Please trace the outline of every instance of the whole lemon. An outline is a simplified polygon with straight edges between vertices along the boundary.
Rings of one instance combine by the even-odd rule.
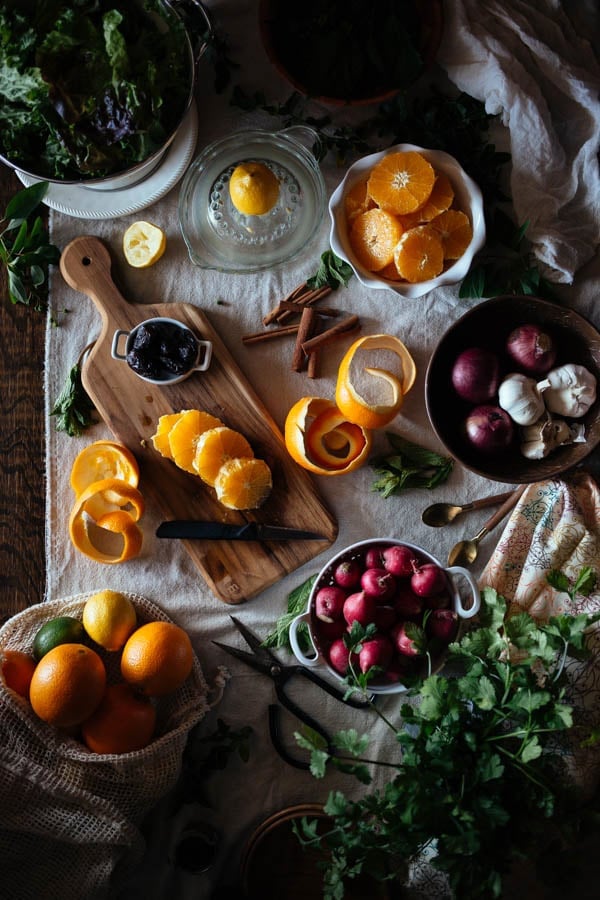
[[[105,589],[89,597],[84,606],[82,617],[83,627],[90,638],[103,648],[110,651],[120,650],[136,627],[137,623],[137,616],[135,608],[131,600],[121,592]]]
[[[235,208],[242,214],[260,216],[270,211],[276,205],[279,195],[279,180],[268,166],[260,162],[242,162],[237,165],[233,171],[229,183],[229,189],[231,200]]]

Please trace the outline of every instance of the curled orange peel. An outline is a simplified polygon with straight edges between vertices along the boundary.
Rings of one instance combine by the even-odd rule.
[[[75,458],[70,472],[70,484],[77,497],[92,484],[108,478],[115,478],[137,488],[139,481],[139,466],[133,454],[127,447],[110,440],[98,440],[83,448]],[[120,506],[109,493],[104,496],[97,496],[95,500],[88,503],[87,511],[95,518]]]
[[[110,564],[122,562],[138,555],[142,545],[142,533],[137,523],[143,514],[145,506],[141,493],[134,487],[119,479],[107,478],[91,484],[78,496],[69,517],[69,533],[72,543],[78,550],[96,561]],[[120,534],[123,539],[123,546],[120,554],[110,554],[99,549],[94,543],[90,534],[91,524],[114,534]],[[117,507],[96,517],[89,511],[102,507],[102,503],[98,504],[98,500],[112,504]]]
[[[305,397],[296,402],[287,415],[284,430],[286,447],[294,461],[304,468],[316,474],[327,475],[340,475],[356,470],[367,461],[371,446],[371,436],[369,431],[354,423],[350,423],[333,402],[323,398]]]
[[[416,379],[416,367],[412,356],[404,344],[393,335],[378,334],[361,337],[353,343],[344,356],[338,370],[335,398],[336,405],[347,421],[361,426],[367,429],[378,429],[389,424],[401,408],[405,396],[413,386]],[[391,390],[391,399],[384,403],[374,404],[367,402],[358,392],[354,386],[352,378],[352,365],[358,351],[376,351],[387,350],[393,352],[399,359],[401,366],[401,378],[383,368],[365,366],[363,371],[369,375],[385,382]]]

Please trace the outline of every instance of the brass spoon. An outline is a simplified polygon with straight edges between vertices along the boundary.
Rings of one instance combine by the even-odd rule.
[[[479,542],[494,528],[499,524],[517,503],[528,485],[524,484],[515,489],[496,512],[488,520],[473,538],[458,542],[451,550],[448,557],[448,565],[465,567],[473,563],[477,556]]]
[[[456,517],[464,512],[487,507],[501,503],[508,499],[513,494],[513,490],[501,494],[493,495],[461,505],[455,505],[448,503],[436,503],[427,507],[422,514],[422,520],[424,524],[433,527],[442,527],[452,522]]]

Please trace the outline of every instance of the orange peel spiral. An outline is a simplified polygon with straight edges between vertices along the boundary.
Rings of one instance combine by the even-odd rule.
[[[332,476],[344,474],[355,470],[364,465],[368,458],[372,443],[370,432],[360,425],[348,421],[333,402],[323,398],[305,397],[297,401],[290,410],[285,420],[284,435],[287,450],[294,461],[304,468],[316,474]]]

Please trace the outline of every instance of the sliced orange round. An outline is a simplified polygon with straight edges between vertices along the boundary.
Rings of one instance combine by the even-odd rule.
[[[220,468],[214,484],[218,500],[225,506],[232,509],[241,510],[253,509],[262,505],[269,495],[272,489],[272,476],[270,468],[264,460],[252,457],[229,459]]]
[[[416,366],[413,358],[404,344],[395,335],[379,334],[360,338],[352,344],[343,358],[338,370],[335,399],[338,408],[347,421],[357,424],[366,429],[377,429],[385,426],[395,417],[402,405],[405,396],[413,386],[416,378]],[[400,364],[400,371],[399,375],[380,367],[361,365],[361,360],[371,358],[380,351],[390,351],[397,357]],[[374,402],[366,399],[357,389],[356,384],[360,377],[361,371],[378,380],[372,387],[376,396],[381,398]]]
[[[405,230],[430,221],[443,212],[449,209],[454,199],[454,191],[449,178],[445,173],[437,173],[435,179],[434,184],[430,195],[427,201],[413,213],[403,216],[401,220]]]
[[[375,203],[368,193],[368,177],[365,177],[353,185],[345,195],[344,200],[344,209],[347,221],[350,225],[356,217],[356,216],[374,207]]]
[[[245,437],[240,433],[225,426],[219,426],[208,430],[199,436],[196,446],[196,452],[193,462],[194,469],[206,484],[214,486],[221,467],[225,463],[232,459],[241,457],[250,458],[254,456],[253,450]]]
[[[471,242],[473,234],[472,227],[468,217],[464,212],[457,210],[448,210],[439,215],[430,222],[430,226],[441,238],[445,259],[455,260],[462,256]]]
[[[374,208],[355,216],[349,235],[349,242],[354,253],[360,264],[370,271],[379,271],[393,260],[395,248],[402,235],[402,227],[397,217],[381,209]]]
[[[305,397],[296,402],[286,417],[284,432],[286,447],[293,460],[302,467],[316,474],[333,476],[345,474],[357,469],[366,463],[371,447],[371,436],[368,430],[349,422],[332,401],[323,398]]]
[[[171,428],[168,434],[169,445],[172,458],[177,466],[193,474],[198,474],[193,464],[196,453],[198,440],[203,433],[211,428],[218,427],[223,425],[221,420],[205,411],[193,409],[183,411],[180,417]]]
[[[430,224],[413,228],[403,234],[397,246],[394,255],[394,260],[397,270],[404,279],[411,283],[424,282],[436,277],[442,272],[444,263],[444,251],[441,238]]]
[[[153,446],[162,456],[169,459],[173,459],[170,447],[169,438],[170,430],[183,414],[181,411],[175,413],[165,414],[159,417],[156,432],[151,438]]]
[[[382,158],[372,169],[368,182],[368,192],[378,206],[383,210],[400,215],[414,212],[427,201],[431,194],[435,179],[435,172],[431,164],[417,151],[402,151],[390,153]]]

